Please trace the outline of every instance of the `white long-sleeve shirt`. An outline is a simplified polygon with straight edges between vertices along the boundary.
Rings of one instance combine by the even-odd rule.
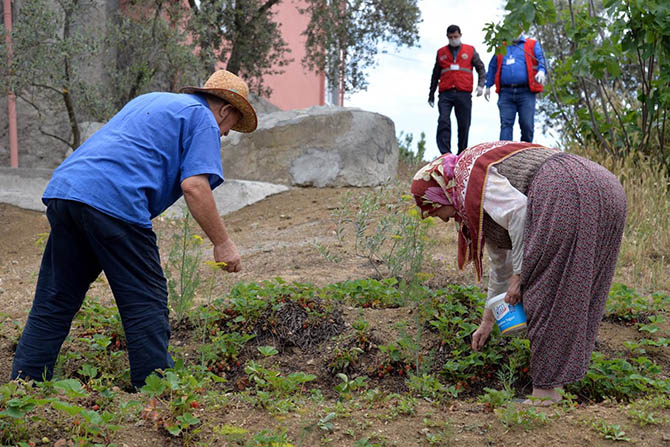
[[[488,296],[491,297],[507,291],[509,280],[512,274],[521,274],[524,247],[523,236],[526,215],[527,197],[511,185],[507,178],[501,175],[493,165],[489,170],[484,192],[484,198],[483,209],[496,223],[508,231],[512,244],[512,250],[501,249],[486,241],[486,247],[490,261],[490,270],[488,288]]]

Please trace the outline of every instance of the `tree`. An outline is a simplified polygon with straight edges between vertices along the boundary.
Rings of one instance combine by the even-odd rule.
[[[502,24],[487,24],[487,42],[491,47],[513,34],[517,27],[534,25],[538,34],[548,45],[549,78],[548,94],[542,107],[562,128],[567,139],[581,143],[594,142],[614,156],[622,156],[634,151],[654,157],[666,167],[670,167],[670,130],[667,124],[670,105],[670,6],[666,2],[655,0],[620,1],[606,0],[600,5],[592,0],[564,0],[556,2],[556,7],[548,0],[531,1],[509,0],[506,8],[514,12],[506,16]]]
[[[22,5],[16,21],[12,38],[14,46],[14,55],[11,66],[7,66],[0,82],[3,91],[14,90],[16,94],[34,107],[42,117],[46,107],[60,107],[65,111],[70,127],[70,137],[66,138],[52,133],[40,125],[40,131],[74,148],[80,144],[79,113],[82,108],[87,108],[93,116],[101,114],[104,106],[99,100],[98,90],[95,86],[87,84],[86,77],[83,73],[90,61],[87,56],[98,52],[100,41],[92,34],[82,32],[86,26],[77,22],[77,13],[87,10],[91,5],[90,0],[57,0],[52,7],[42,0],[27,0]]]
[[[417,0],[306,0],[307,6],[302,12],[310,16],[310,22],[304,34],[306,38],[306,55],[302,62],[309,69],[325,74],[330,84],[339,86],[341,93],[367,89],[366,69],[374,66],[380,43],[390,43],[397,47],[402,45],[413,46],[418,42],[417,27],[421,20]]]
[[[198,3],[194,0],[189,0],[192,14],[188,30],[195,36],[199,49],[199,53],[204,61],[209,61],[213,70],[213,62],[220,61],[226,63],[226,69],[245,78],[248,82],[251,90],[260,95],[268,95],[272,91],[264,85],[263,79],[266,75],[283,73],[283,67],[291,61],[288,57],[290,50],[281,35],[280,25],[273,20],[275,13],[271,9],[282,0],[204,0]]]
[[[94,18],[98,4],[95,0],[25,0],[18,11],[13,33],[14,55],[11,66],[1,65],[0,91],[12,90],[38,112],[41,132],[75,149],[81,144],[81,122],[88,120],[104,121],[118,111],[127,101],[152,88],[174,90],[178,82],[192,82],[202,77],[205,69],[183,31],[182,9],[165,0],[135,0],[123,14],[119,11],[111,21],[101,26]],[[54,132],[47,127],[61,112],[65,115],[69,130],[67,136]],[[4,38],[0,47],[4,48]]]

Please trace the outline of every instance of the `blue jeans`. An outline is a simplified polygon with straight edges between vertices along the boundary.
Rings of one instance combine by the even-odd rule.
[[[155,234],[152,230],[118,220],[80,202],[52,199],[48,203],[47,214],[51,230],[42,260],[33,305],[16,351],[11,374],[11,378],[51,379],[60,348],[70,329],[72,320],[81,306],[91,283],[104,271],[115,298],[122,321],[127,342],[132,385],[138,388],[144,384],[146,377],[155,370],[175,366],[168,352],[169,330],[166,281],[161,267]]]
[[[536,94],[532,92],[526,87],[501,87],[498,102],[501,123],[500,140],[509,141],[513,141],[513,128],[517,112],[519,117],[519,126],[521,130],[521,141],[528,142],[532,142],[534,134],[534,116],[535,110]]]

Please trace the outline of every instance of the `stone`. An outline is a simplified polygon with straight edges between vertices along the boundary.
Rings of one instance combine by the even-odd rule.
[[[378,186],[396,177],[398,158],[398,149],[394,125],[388,117],[359,109],[330,106],[318,106],[306,109],[274,112],[259,117],[259,126],[255,132],[247,134],[233,133],[223,140],[222,151],[225,169],[237,179],[263,181],[299,186],[333,187],[350,186]]]

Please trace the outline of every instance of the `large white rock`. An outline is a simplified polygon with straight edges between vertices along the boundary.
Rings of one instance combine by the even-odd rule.
[[[21,208],[44,212],[46,208],[40,199],[54,171],[49,169],[7,168],[0,167],[0,203],[5,203],[17,206]],[[232,212],[261,200],[271,195],[287,191],[289,186],[259,182],[232,180],[227,180],[212,192],[220,215],[224,215]],[[177,218],[182,216],[185,205],[183,197],[165,211],[164,215],[169,218]]]
[[[382,184],[396,176],[398,157],[398,149],[394,125],[388,117],[359,109],[330,106],[319,106],[306,109],[270,113],[260,116],[258,130],[249,134],[233,133],[224,139],[222,147],[223,159],[226,174],[239,179],[263,181],[301,186],[374,186]]]

